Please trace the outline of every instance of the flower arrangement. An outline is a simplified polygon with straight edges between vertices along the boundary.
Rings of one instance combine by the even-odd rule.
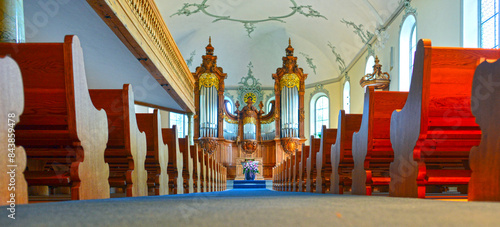
[[[249,171],[255,173],[259,173],[258,168],[258,162],[256,161],[248,161],[243,164],[243,172],[245,173]]]

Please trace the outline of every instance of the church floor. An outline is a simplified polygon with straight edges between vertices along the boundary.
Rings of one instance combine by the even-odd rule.
[[[72,201],[23,205],[16,206],[16,220],[7,219],[6,207],[0,207],[0,226],[154,226],[339,226],[444,226],[498,226],[500,222],[500,203],[480,202],[460,202],[387,197],[383,196],[362,196],[283,192],[277,192],[265,189],[240,189],[209,193],[112,199],[104,200]]]

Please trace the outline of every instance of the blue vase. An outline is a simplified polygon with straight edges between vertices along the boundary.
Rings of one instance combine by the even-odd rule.
[[[255,178],[255,173],[251,171],[246,171],[245,174],[245,180],[254,180]]]

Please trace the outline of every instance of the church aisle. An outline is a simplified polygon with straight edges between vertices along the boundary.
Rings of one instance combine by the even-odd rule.
[[[311,226],[332,226],[336,225],[351,226],[394,226],[398,225],[423,226],[470,226],[479,224],[483,226],[493,226],[500,223],[500,203],[480,202],[456,202],[416,199],[373,196],[362,196],[283,192],[278,192],[265,189],[255,189],[251,190],[242,189],[208,193],[111,199],[99,200],[75,201],[21,205],[16,207],[16,220],[7,220],[6,207],[2,207],[2,216],[0,220],[0,226],[9,226],[13,223],[17,226],[174,226]]]

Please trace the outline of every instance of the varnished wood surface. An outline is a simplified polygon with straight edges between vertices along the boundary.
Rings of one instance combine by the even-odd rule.
[[[323,124],[320,145],[319,152],[317,153],[316,162],[317,175],[316,176],[316,188],[315,193],[324,193],[330,189],[330,178],[332,170],[331,157],[331,146],[336,142],[337,134],[337,129],[329,129]]]
[[[193,161],[191,157],[190,151],[189,140],[187,136],[184,138],[179,138],[179,149],[182,155],[183,161],[183,168],[182,173],[183,181],[184,193],[193,193],[194,191],[192,174],[193,170]]]
[[[311,136],[310,139],[309,154],[307,160],[307,167],[305,184],[306,186],[305,192],[313,192],[314,189],[315,191],[315,184],[317,171],[316,168],[316,159],[317,155],[315,155],[319,152],[321,139],[317,138],[314,138],[314,136]]]
[[[26,181],[23,173],[27,164],[26,157],[26,153],[23,147],[19,146],[15,146],[15,130],[14,126],[19,122],[19,118],[22,114],[24,109],[24,102],[23,83],[20,69],[15,61],[9,57],[0,57],[0,111],[0,141],[0,154],[2,158],[0,158],[0,186],[0,206],[15,204],[24,204],[28,203],[28,190]],[[15,185],[10,185],[11,179],[15,179]],[[16,195],[11,199],[11,193]],[[10,137],[14,141],[9,141]],[[15,172],[12,176],[10,172]]]
[[[162,128],[162,135],[164,140],[168,146],[169,150],[168,154],[169,156],[168,161],[169,189],[172,194],[183,194],[184,192],[182,170],[183,172],[183,159],[181,151],[180,153],[179,143],[176,126],[175,125],[171,128]]]
[[[127,196],[148,196],[147,173],[145,166],[147,150],[146,139],[146,134],[140,131],[137,124],[132,86],[128,84],[124,84],[123,89],[94,89],[90,90],[91,97],[94,104],[97,108],[101,108],[109,112],[108,117],[108,128],[110,141],[108,144],[106,152],[106,162],[118,164],[124,163],[128,165],[127,169],[124,176],[127,182]],[[112,165],[111,171],[121,172],[121,170],[114,169]]]
[[[48,148],[55,156],[56,160],[64,162],[71,166],[70,171],[72,183],[71,199],[96,199],[109,198],[109,186],[108,182],[109,168],[104,159],[104,152],[108,138],[106,113],[102,110],[98,111],[91,102],[88,91],[83,59],[83,54],[79,39],[75,36],[66,36],[63,43],[32,43],[12,44],[4,43],[0,44],[0,54],[8,54],[18,63],[23,75],[23,83],[25,99],[25,109],[16,128],[16,142],[25,147],[27,153],[32,152],[30,147],[34,146]],[[49,149],[55,146],[63,146],[67,149]],[[41,153],[41,150],[33,150],[33,152]]]
[[[468,197],[468,201],[500,201],[500,121],[497,120],[500,115],[500,60],[493,63],[483,62],[477,68],[474,75],[471,92],[471,107],[472,113],[476,118],[476,123],[480,126],[482,133],[481,141],[479,145],[471,148],[470,155],[470,166],[472,173],[469,184]]]
[[[334,145],[331,146],[331,153],[332,173],[330,177],[330,193],[337,194],[343,194],[344,186],[348,185],[351,178],[351,172],[353,168],[352,145],[352,141],[353,133],[359,130],[361,124],[362,114],[345,114],[345,110],[339,110],[338,121],[337,137]]]
[[[149,175],[153,174],[155,186],[155,195],[169,195],[168,181],[169,183],[168,174],[168,146],[164,141],[162,136],[161,123],[161,118],[158,109],[155,109],[152,114],[136,114],[139,130],[146,133],[147,143],[147,152],[146,167]],[[152,173],[149,173],[151,169]]]
[[[352,194],[365,195],[371,195],[374,178],[389,178],[388,169],[389,171],[389,165],[393,158],[393,151],[390,142],[390,119],[391,115],[394,110],[403,108],[407,98],[408,92],[375,91],[373,86],[369,86],[366,91],[364,99],[364,104],[363,115],[360,130],[354,133],[352,143],[353,144],[352,151],[354,166],[352,173]],[[390,182],[388,180],[383,182]]]
[[[479,144],[481,132],[478,126],[474,122],[470,107],[470,94],[474,72],[478,64],[485,59],[496,59],[500,57],[500,51],[495,49],[478,49],[435,47],[431,47],[431,40],[419,40],[415,56],[415,60],[408,99],[403,109],[394,111],[391,118],[391,141],[394,152],[394,160],[390,166],[390,196],[425,198],[427,179],[426,170],[440,168],[444,165],[448,168],[466,170],[469,156],[468,153],[472,146]],[[445,185],[448,180],[444,174],[441,179]],[[455,173],[451,169],[450,174]]]

